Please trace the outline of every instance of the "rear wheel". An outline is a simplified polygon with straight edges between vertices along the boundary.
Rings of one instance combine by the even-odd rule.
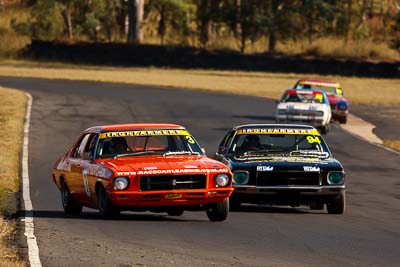
[[[97,198],[99,213],[100,217],[104,218],[105,219],[111,218],[115,216],[119,215],[120,211],[114,207],[108,198],[106,194],[105,189],[101,186],[100,186],[97,191]]]
[[[70,215],[77,215],[81,213],[82,211],[82,205],[77,204],[73,199],[68,187],[64,181],[65,180],[61,180],[61,195],[62,203],[65,214]]]
[[[345,192],[343,192],[343,193],[333,200],[329,202],[327,202],[327,210],[329,214],[343,214],[345,210],[346,201],[345,200]]]
[[[211,204],[207,207],[206,212],[208,217],[210,221],[222,221],[226,220],[228,214],[229,208],[229,199],[228,197],[225,201]]]

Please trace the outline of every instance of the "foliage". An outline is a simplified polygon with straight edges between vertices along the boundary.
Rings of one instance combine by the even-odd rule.
[[[144,42],[163,44],[180,44],[196,46],[209,49],[227,47],[246,53],[252,51],[257,46],[257,51],[275,53],[282,50],[278,48],[293,42],[302,47],[303,53],[318,54],[319,47],[313,44],[321,38],[331,38],[344,41],[343,46],[369,42],[378,45],[385,44],[400,49],[400,0],[145,0],[143,28],[144,32]],[[21,0],[21,7],[30,7],[32,17],[27,21],[20,22],[17,18],[12,18],[8,32],[45,40],[94,41],[121,42],[127,39],[128,8],[129,1],[125,0]],[[371,55],[383,54],[380,51],[371,51]]]

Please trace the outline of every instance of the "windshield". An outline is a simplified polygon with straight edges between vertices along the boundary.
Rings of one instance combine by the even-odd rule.
[[[104,133],[100,135],[99,142],[96,151],[96,158],[104,158],[130,156],[141,156],[158,154],[161,155],[182,155],[193,154],[202,155],[203,153],[200,147],[193,137],[185,130],[174,130],[167,132],[170,130],[150,131],[143,130],[145,131],[132,131],[118,132],[118,136],[112,136],[107,132],[108,136]]]
[[[237,154],[241,154],[249,156],[272,156],[277,154],[291,156],[314,156],[312,157],[320,156],[327,157],[330,153],[327,145],[316,130],[312,130],[312,132],[305,134],[275,134],[277,133],[269,134],[244,134],[238,131],[234,138],[230,147],[230,153]]]
[[[282,98],[282,102],[290,102],[309,103],[324,103],[324,97],[322,93],[315,92],[311,91],[291,91],[285,94],[284,94]]]
[[[305,89],[320,90],[324,91],[328,94],[340,94],[341,90],[338,90],[337,92],[337,88],[333,86],[321,86],[317,85],[303,84],[298,84],[295,89]]]

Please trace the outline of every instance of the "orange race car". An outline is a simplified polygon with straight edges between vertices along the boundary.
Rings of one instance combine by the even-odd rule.
[[[213,221],[222,221],[227,218],[229,207],[229,197],[233,191],[232,184],[232,174],[226,165],[205,156],[203,151],[193,137],[184,127],[173,124],[124,124],[93,127],[84,131],[67,153],[55,163],[53,174],[54,181],[61,192],[62,204],[66,214],[80,214],[83,206],[98,209],[101,217],[106,218],[116,215],[123,210],[165,212],[172,216],[181,216],[185,210],[205,210],[209,219]]]

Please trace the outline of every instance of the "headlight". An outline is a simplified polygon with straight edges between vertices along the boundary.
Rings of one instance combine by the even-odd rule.
[[[129,184],[129,181],[127,177],[117,177],[116,179],[115,177],[114,184],[114,188],[117,190],[123,190],[127,188]]]
[[[343,184],[344,180],[344,173],[342,172],[329,172],[328,175],[327,180],[329,184]]]
[[[235,171],[234,174],[234,183],[239,184],[247,184],[249,179],[249,172],[247,171]]]
[[[228,185],[229,184],[229,180],[230,180],[228,175],[226,174],[218,174],[215,178],[215,182],[218,188],[219,187],[223,187]]]
[[[341,103],[337,105],[338,109],[342,111],[344,111],[348,109],[348,107],[345,103]]]

